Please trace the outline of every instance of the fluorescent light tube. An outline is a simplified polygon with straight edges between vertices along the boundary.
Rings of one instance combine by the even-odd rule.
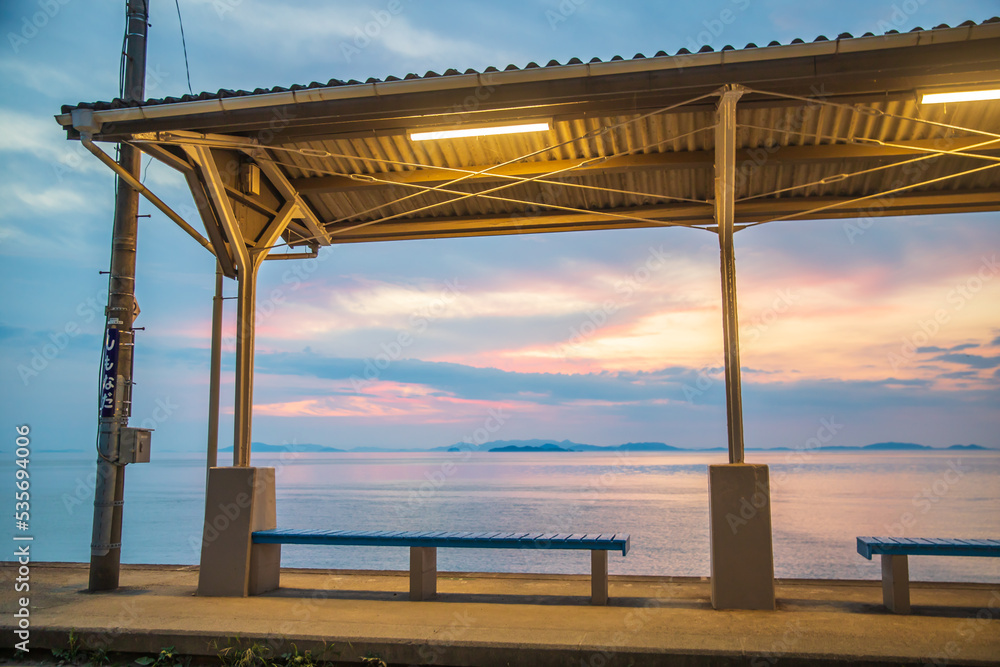
[[[1000,99],[1000,89],[987,89],[985,90],[957,91],[934,93],[926,93],[922,95],[921,104],[927,104],[991,100],[995,100]]]
[[[432,140],[497,135],[543,131],[550,130],[550,122],[536,122],[534,123],[500,126],[478,127],[470,127],[447,130],[438,130],[410,133],[409,138],[414,141]]]

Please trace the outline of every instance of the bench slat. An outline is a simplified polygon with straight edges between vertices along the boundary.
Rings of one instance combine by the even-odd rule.
[[[610,534],[570,535],[563,539],[556,539],[560,534],[535,532],[529,533],[476,533],[465,531],[331,531],[275,529],[253,532],[252,539],[254,543],[360,546],[432,547],[536,549],[620,550],[626,555],[629,547],[629,536],[625,534]]]
[[[474,533],[469,533],[469,537],[473,539],[483,539],[492,533],[480,532],[472,532]]]
[[[873,537],[857,537],[857,552],[869,560],[875,554],[896,555],[924,555],[986,557],[1000,557],[1000,540],[977,540],[946,538],[907,538]]]

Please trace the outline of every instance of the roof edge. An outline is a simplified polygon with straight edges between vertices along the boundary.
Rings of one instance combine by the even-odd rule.
[[[307,103],[433,92],[467,88],[479,88],[558,80],[685,69],[791,58],[830,56],[839,54],[959,42],[1000,37],[1000,21],[992,19],[981,24],[880,35],[873,35],[804,43],[704,52],[553,66],[360,83],[221,97],[190,101],[149,103],[122,108],[93,110],[93,118],[101,124],[147,120],[276,106],[289,106]],[[85,108],[80,105],[55,116],[55,120],[66,129],[72,128],[72,109]]]

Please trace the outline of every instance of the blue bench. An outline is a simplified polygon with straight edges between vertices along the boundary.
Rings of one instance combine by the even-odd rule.
[[[857,537],[857,552],[869,560],[876,554],[881,555],[883,596],[884,605],[896,613],[905,614],[910,612],[908,565],[907,555],[916,555],[1000,557],[1000,539],[942,539],[920,538]]]
[[[559,534],[553,533],[381,531],[359,532],[340,530],[288,530],[274,529],[252,532],[252,542],[259,544],[290,544],[356,546],[389,546],[410,548],[410,599],[416,601],[429,599],[436,595],[437,573],[436,548],[523,549],[566,550],[590,550],[592,567],[591,602],[596,605],[608,604],[608,551],[620,551],[624,557],[631,547],[629,534]]]

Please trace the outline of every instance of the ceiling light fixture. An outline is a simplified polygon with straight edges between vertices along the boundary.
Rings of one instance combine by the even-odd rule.
[[[409,136],[410,140],[417,141],[472,137],[510,134],[532,132],[547,131],[551,129],[549,121],[511,125],[480,127],[468,127],[445,130],[435,130],[420,132],[411,132]]]
[[[928,104],[993,100],[1000,99],[1000,88],[993,89],[971,90],[949,91],[933,93],[923,93],[921,99],[921,104]]]

